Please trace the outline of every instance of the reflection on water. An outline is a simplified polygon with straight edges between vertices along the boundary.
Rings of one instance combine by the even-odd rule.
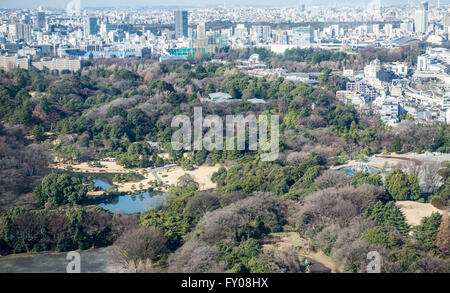
[[[128,214],[136,212],[142,212],[156,207],[165,204],[166,202],[167,193],[159,191],[148,191],[137,194],[129,194],[118,196],[111,196],[105,199],[102,203],[97,205],[114,213]],[[101,179],[94,179],[93,182],[96,187],[100,187],[105,190],[109,189],[111,186],[110,184]]]
[[[99,187],[104,190],[108,190],[111,186],[111,184],[110,184],[104,180],[102,179],[94,179],[92,180],[95,186],[95,187]]]

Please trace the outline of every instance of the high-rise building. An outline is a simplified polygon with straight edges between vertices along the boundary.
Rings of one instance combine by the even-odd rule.
[[[9,39],[12,41],[17,41],[21,40],[27,42],[31,41],[31,35],[32,29],[31,25],[20,23],[15,23],[17,24],[12,24],[8,26],[9,34]]]
[[[201,38],[205,37],[206,33],[206,26],[205,22],[200,22],[197,26],[197,38]]]
[[[427,71],[428,69],[428,59],[426,55],[421,55],[417,57],[417,70],[420,71]]]
[[[44,28],[46,24],[46,17],[45,12],[39,11],[41,12],[37,12],[37,27],[42,28]]]
[[[450,92],[446,92],[443,97],[442,102],[442,109],[447,110],[447,111],[450,110]]]
[[[237,24],[235,30],[234,35],[239,38],[244,37],[248,32],[246,26],[245,28],[245,24]]]
[[[98,26],[97,22],[98,22],[97,18],[93,17],[85,17],[84,20],[84,36],[87,37],[91,35],[96,35],[98,32]]]
[[[448,33],[450,32],[450,13],[445,13],[443,16],[443,22],[444,30],[447,34]]]
[[[388,36],[392,35],[393,31],[393,25],[391,23],[387,23],[386,25],[385,23],[384,30],[386,35]]]
[[[416,10],[415,15],[415,32],[418,33],[422,33],[422,34],[427,32],[428,24],[428,2],[422,2],[418,10]]]
[[[266,25],[262,27],[262,36],[263,40],[267,41],[271,39],[272,33],[272,28],[269,26]]]
[[[177,39],[183,37],[188,37],[188,12],[183,10],[176,10],[175,12],[174,10],[175,26],[175,38]]]
[[[370,64],[364,67],[364,77],[368,79],[373,79],[378,78],[378,75],[381,70],[381,64],[379,60],[380,59],[376,59],[372,61],[371,60]]]
[[[314,41],[314,32],[311,26],[307,26],[305,27],[294,27],[292,30],[292,44],[298,46],[303,47],[307,47],[311,45]]]

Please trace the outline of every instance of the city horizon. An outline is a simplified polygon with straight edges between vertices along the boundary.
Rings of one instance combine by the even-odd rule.
[[[107,1],[105,0],[81,0],[82,8],[162,8],[166,9],[187,8],[223,8],[224,1],[194,1],[165,1],[164,5],[158,4],[158,1],[138,0],[127,1],[128,5],[123,5],[122,1],[118,0]],[[302,4],[309,6],[336,7],[343,7],[350,6],[355,7],[355,1],[347,0],[334,1],[322,0],[292,0],[284,1],[282,5],[278,2],[271,0],[253,1],[229,1],[225,1],[226,7],[230,9],[244,7],[273,8],[294,8],[298,7]],[[50,9],[64,9],[70,1],[43,0],[39,1],[22,0],[2,4],[2,9],[22,9],[31,8],[36,9],[39,7]],[[418,6],[423,0],[381,0],[381,5],[386,6],[404,6],[405,4],[413,6]],[[376,1],[373,0],[356,0],[356,7],[364,7],[368,4]],[[440,6],[450,4],[450,0],[440,0]],[[430,6],[437,6],[438,0],[428,1]]]

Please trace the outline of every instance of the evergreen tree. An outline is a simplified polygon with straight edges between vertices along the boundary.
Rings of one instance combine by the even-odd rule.
[[[421,220],[421,224],[413,228],[413,237],[417,242],[418,245],[421,249],[432,250],[436,251],[437,249],[435,242],[439,227],[441,223],[442,216],[438,212],[433,212],[430,216],[426,217]]]
[[[415,201],[419,199],[421,194],[421,190],[418,179],[417,177],[411,174],[407,177],[407,185],[409,190],[408,194],[408,198]]]

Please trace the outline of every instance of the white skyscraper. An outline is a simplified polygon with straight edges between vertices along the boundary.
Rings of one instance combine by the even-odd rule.
[[[422,2],[420,7],[415,13],[415,32],[418,33],[423,33],[423,34],[427,32],[428,24],[428,2]]]
[[[197,38],[201,38],[205,37],[206,33],[206,23],[204,22],[200,22],[197,26]]]

